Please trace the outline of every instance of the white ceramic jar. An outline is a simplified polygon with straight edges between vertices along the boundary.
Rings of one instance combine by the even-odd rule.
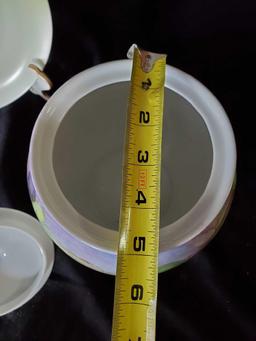
[[[131,69],[131,60],[121,60],[98,65],[77,75],[64,84],[47,102],[41,112],[35,125],[31,140],[28,164],[28,184],[32,202],[37,216],[50,236],[60,248],[76,260],[96,270],[115,275],[118,233],[118,220],[121,184],[123,140],[124,136],[126,107],[128,98]],[[215,97],[199,82],[185,73],[167,65],[166,80],[161,183],[161,219],[159,265],[159,271],[163,271],[183,262],[195,254],[213,237],[220,227],[226,215],[232,199],[234,185],[236,162],[236,149],[232,128],[223,108]]]

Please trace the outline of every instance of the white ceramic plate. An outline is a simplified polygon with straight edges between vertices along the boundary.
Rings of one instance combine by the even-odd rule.
[[[54,257],[54,249],[53,244],[38,221],[32,217],[22,212],[10,209],[0,208],[0,316],[4,315],[16,309],[21,306],[29,300],[42,288],[49,276],[53,267]]]
[[[16,100],[31,88],[37,77],[35,72],[28,68],[28,64],[36,64],[41,70],[46,63],[50,52],[52,40],[52,20],[49,5],[47,0],[1,0],[0,3],[0,91],[0,108]]]

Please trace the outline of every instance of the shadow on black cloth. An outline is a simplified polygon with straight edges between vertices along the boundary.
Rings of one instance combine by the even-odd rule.
[[[251,341],[256,340],[256,301],[255,297],[256,277],[255,259],[256,243],[256,177],[254,112],[255,100],[255,86],[252,71],[255,67],[256,53],[255,41],[256,27],[256,5],[254,1],[227,0],[218,4],[212,0],[156,1],[152,4],[145,1],[120,2],[112,0],[105,2],[94,1],[76,2],[50,0],[53,19],[54,31],[52,51],[46,70],[56,89],[73,75],[89,67],[105,61],[124,58],[130,45],[135,42],[143,47],[168,54],[168,63],[181,69],[199,79],[216,95],[227,111],[236,136],[238,154],[237,187],[233,205],[221,231],[207,247],[187,263],[159,276],[159,289],[156,340],[200,341],[231,340]],[[16,311],[0,318],[0,341],[110,340],[114,287],[114,278],[83,267],[56,248],[56,258],[53,271],[46,285],[32,300]],[[0,206],[17,208],[33,215],[26,185],[26,164],[30,137],[34,123],[44,103],[39,97],[27,94],[14,103],[0,110]]]

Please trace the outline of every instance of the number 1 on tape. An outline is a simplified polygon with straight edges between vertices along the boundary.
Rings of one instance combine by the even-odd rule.
[[[160,194],[160,176],[162,129],[163,103],[166,56],[140,50],[135,45],[133,52],[133,65],[127,118],[126,135],[126,142],[124,156],[122,195],[119,226],[119,242],[113,320],[112,341],[146,341],[155,339],[155,328],[157,293],[158,262],[159,226]]]

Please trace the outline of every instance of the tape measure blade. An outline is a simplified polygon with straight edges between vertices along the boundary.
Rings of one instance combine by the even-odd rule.
[[[112,341],[121,340],[142,341],[154,340],[155,334],[156,305],[157,299],[158,259],[159,229],[160,193],[160,174],[163,102],[165,71],[165,62],[166,56],[147,52],[135,48],[134,52],[130,94],[128,107],[123,175],[122,194],[119,229],[119,244],[117,262],[117,268],[112,335]]]

